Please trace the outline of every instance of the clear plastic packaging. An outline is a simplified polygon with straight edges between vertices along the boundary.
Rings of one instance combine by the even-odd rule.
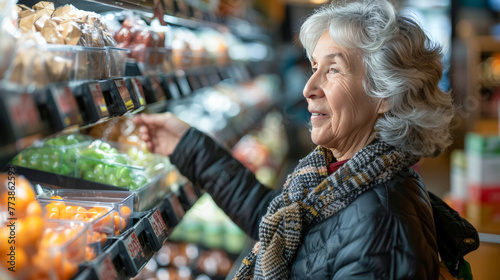
[[[125,221],[117,217],[116,223],[115,225],[114,216],[114,212],[112,207],[82,202],[69,202],[58,199],[48,200],[40,199],[39,201],[42,207],[45,209],[46,217],[49,221],[53,220],[76,221],[80,221],[89,225],[87,237],[87,242],[85,256],[86,261],[91,260],[101,252],[107,243],[108,238],[115,235],[115,228],[125,227]]]
[[[106,77],[106,50],[103,48],[83,47],[77,46],[72,48],[74,48],[76,59],[74,66],[74,75],[69,79],[74,81],[89,80],[99,80]]]
[[[86,148],[91,144],[92,138],[88,136],[77,133],[65,135],[50,138],[45,140],[21,151],[12,161],[12,164],[33,169],[35,169],[63,175],[75,176],[77,158],[80,151]]]
[[[113,214],[112,212],[113,224],[114,222],[115,211],[121,219],[117,219],[118,226],[114,226],[113,231],[114,235],[118,235],[130,227],[131,223],[130,219],[134,208],[134,193],[126,191],[114,191],[70,189],[54,189],[37,195],[37,199],[52,202],[58,202],[61,200],[68,204],[75,203],[86,203],[96,207],[112,208]]]
[[[104,142],[96,139],[86,150],[81,151],[78,158],[76,176],[88,180],[128,189],[135,194],[134,211],[144,211],[163,198],[169,190],[166,181],[167,174],[173,169],[167,158],[144,152],[135,146],[114,142]]]
[[[0,41],[0,52],[3,56],[0,56],[0,80],[2,80],[4,76],[4,73],[8,68],[12,61],[14,57],[16,46],[16,40],[12,31],[16,29],[16,24],[17,14],[15,8],[15,3],[18,1],[10,0],[0,0],[0,38],[2,38]]]
[[[40,278],[32,278],[35,279],[41,279],[42,275],[49,275],[49,279],[70,280],[78,271],[78,265],[85,260],[87,236],[89,225],[82,222],[72,221],[65,221],[47,220],[45,229],[43,233],[39,250],[32,260],[33,266],[41,270]]]
[[[22,86],[44,87],[51,83],[72,81],[91,80],[98,80],[102,78],[106,75],[106,52],[104,48],[95,48],[75,46],[57,45],[43,45],[19,50],[18,50],[14,60],[9,70],[8,77],[9,81]]]
[[[106,51],[106,78],[122,77],[125,76],[125,72],[127,56],[130,51],[126,49],[119,48],[113,47],[105,47]]]

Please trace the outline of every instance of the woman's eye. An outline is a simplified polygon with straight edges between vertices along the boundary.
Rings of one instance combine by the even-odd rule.
[[[329,73],[334,74],[340,72],[338,70],[334,68],[330,68],[328,72]]]

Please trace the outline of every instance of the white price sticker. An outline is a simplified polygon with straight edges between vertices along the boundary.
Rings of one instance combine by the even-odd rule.
[[[148,218],[152,226],[156,236],[159,238],[165,231],[166,233],[167,228],[164,222],[158,209]]]
[[[118,275],[114,266],[112,262],[110,254],[104,258],[104,259],[100,264],[97,270],[98,275],[100,280],[109,280],[118,279]]]
[[[135,232],[132,232],[132,233],[129,237],[124,240],[125,246],[129,255],[132,259],[136,258],[138,254],[142,252],[142,249],[139,241]]]

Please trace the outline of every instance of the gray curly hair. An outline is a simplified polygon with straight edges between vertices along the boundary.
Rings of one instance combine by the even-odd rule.
[[[369,96],[386,99],[391,109],[378,119],[375,125],[377,137],[392,145],[406,150],[418,156],[427,157],[436,156],[451,144],[450,123],[454,113],[451,95],[443,91],[437,86],[442,76],[441,50],[440,46],[433,44],[418,24],[412,19],[398,13],[392,4],[386,0],[362,0],[358,1],[338,1],[319,9],[304,22],[300,31],[300,40],[310,58],[321,35],[328,30],[334,42],[343,47],[361,50],[366,71],[363,83],[365,91]]]

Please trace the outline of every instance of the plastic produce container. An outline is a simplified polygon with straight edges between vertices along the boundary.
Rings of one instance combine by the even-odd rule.
[[[10,82],[24,86],[44,87],[50,83],[59,82],[63,82],[71,80],[74,67],[75,57],[76,51],[71,47],[60,45],[45,45],[23,49],[19,49],[11,66],[8,78]]]
[[[116,219],[121,222],[118,227],[115,226],[113,230],[114,235],[120,234],[130,227],[131,223],[130,217],[133,212],[134,204],[134,193],[127,191],[115,191],[93,190],[65,189],[54,189],[37,195],[37,199],[41,201],[54,202],[59,202],[60,200],[53,197],[59,197],[66,203],[87,203],[93,205],[93,207],[108,207],[112,208],[113,214],[112,212],[113,224],[115,213],[117,213],[119,217],[124,220]]]
[[[85,150],[81,151],[77,161],[77,169],[76,176],[86,180],[88,180],[124,188],[129,190],[135,194],[134,211],[141,211],[146,210],[164,197],[169,190],[169,188],[166,183],[166,177],[168,173],[174,167],[168,162],[167,158],[152,154],[146,153],[134,146],[113,142],[103,142],[97,139]]]
[[[114,236],[115,232],[115,228],[124,227],[125,222],[120,219],[114,220],[114,212],[112,207],[96,206],[96,204],[80,202],[68,202],[60,200],[39,200],[40,204],[45,210],[46,218],[50,220],[80,221],[88,224],[87,243],[86,245],[85,260],[89,261],[95,258],[103,249],[106,246],[108,238]]]
[[[41,275],[49,275],[49,279],[70,280],[78,271],[78,264],[84,261],[86,252],[87,234],[89,225],[82,222],[74,221],[67,221],[47,220],[45,229],[42,238],[39,250],[34,257],[33,262],[35,266],[41,269]]]
[[[12,82],[24,86],[44,87],[51,83],[72,81],[95,80],[99,80],[106,76],[106,49],[102,48],[75,46],[48,44],[50,45],[40,45],[35,47],[18,50],[15,58],[10,69],[8,79]]]
[[[137,62],[141,71],[145,75],[152,75],[162,73],[166,73],[172,71],[173,67],[169,59],[171,55],[171,50],[164,48],[155,48],[151,47],[149,48],[144,48],[139,50],[135,50],[134,54],[137,58]]]
[[[128,54],[130,51],[127,49],[118,48],[114,47],[105,47],[106,51],[106,74],[104,78],[110,78],[121,77],[125,76],[126,62]]]
[[[84,80],[99,80],[106,77],[106,49],[102,48],[75,46],[77,47],[73,47],[76,54],[76,58],[74,70],[74,74],[71,80],[77,81]]]
[[[33,169],[70,176],[75,176],[76,164],[79,152],[87,147],[91,144],[92,138],[88,136],[77,133],[65,135],[47,139],[27,148],[22,151],[12,160],[12,164]]]

